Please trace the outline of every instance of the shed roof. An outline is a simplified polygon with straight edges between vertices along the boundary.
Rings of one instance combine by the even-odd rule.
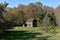
[[[34,18],[30,18],[25,21],[27,22],[31,22],[35,19]]]

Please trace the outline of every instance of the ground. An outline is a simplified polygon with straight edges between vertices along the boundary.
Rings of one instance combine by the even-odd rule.
[[[45,33],[45,32],[40,30],[40,27],[33,27],[35,28],[31,27],[13,27],[15,28],[11,29],[6,33],[7,35],[0,36],[0,40],[46,40],[52,37],[54,34],[49,33]],[[60,29],[56,30],[57,31]]]

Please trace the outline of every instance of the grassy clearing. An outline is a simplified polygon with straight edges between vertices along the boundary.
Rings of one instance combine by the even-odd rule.
[[[53,34],[44,32],[45,31],[42,31],[40,27],[14,27],[13,29],[9,29],[9,32],[8,30],[7,35],[1,37],[0,35],[0,40],[48,40],[46,39],[50,40],[52,38],[57,37],[59,36],[54,36]],[[57,28],[56,31],[58,32]],[[55,35],[57,35],[56,33]]]
[[[23,31],[34,32],[40,32],[40,28],[38,27],[14,27],[13,29],[9,29],[9,31]]]

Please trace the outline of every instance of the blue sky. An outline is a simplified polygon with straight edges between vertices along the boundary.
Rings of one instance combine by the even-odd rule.
[[[60,0],[0,0],[0,3],[4,2],[8,2],[10,4],[7,6],[12,7],[16,6],[21,3],[22,4],[28,4],[32,2],[39,2],[40,1],[43,5],[47,5],[51,7],[56,8],[59,4],[60,6]]]

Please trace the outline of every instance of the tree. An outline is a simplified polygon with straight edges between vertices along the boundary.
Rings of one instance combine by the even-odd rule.
[[[3,17],[3,13],[6,12],[5,8],[7,7],[8,3],[4,2],[6,3],[0,3],[0,17],[4,22],[5,20]]]
[[[51,25],[50,18],[51,18],[49,13],[46,13],[45,17],[43,19],[43,23],[42,24],[43,26],[47,26],[47,27]]]
[[[43,19],[42,26],[43,28],[44,26],[44,30],[47,32],[50,31],[55,32],[55,29],[56,23],[55,17],[52,12],[52,16],[50,12],[49,14],[48,11]],[[53,31],[53,29],[54,29],[54,30]]]
[[[24,7],[26,8],[23,9],[24,15],[27,19],[30,18],[36,18],[38,14],[39,16],[40,12],[41,14],[43,10],[42,9],[42,3],[41,2],[37,2],[35,3],[31,3]]]
[[[55,8],[54,12],[56,19],[57,26],[60,26],[60,5],[56,8]]]
[[[4,2],[5,3],[0,3],[0,34],[2,34],[4,30],[6,30],[5,22],[6,22],[3,16],[3,13],[7,12],[5,8],[7,7],[8,3]]]
[[[5,17],[7,21],[12,22],[12,24],[16,26],[17,25],[22,25],[25,19],[24,16],[24,12],[20,10],[17,8],[13,8],[9,10],[7,14],[9,15],[4,14],[7,15]],[[8,19],[8,17],[9,17],[9,18]]]

